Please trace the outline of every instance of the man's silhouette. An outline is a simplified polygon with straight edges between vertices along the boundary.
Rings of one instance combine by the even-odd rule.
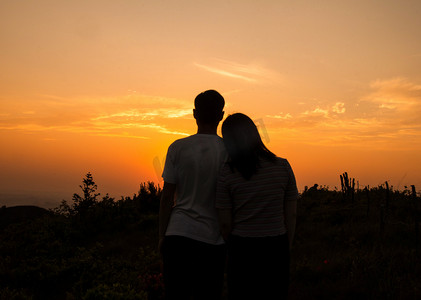
[[[167,299],[220,299],[222,291],[225,255],[225,245],[219,229],[215,201],[216,181],[218,173],[226,158],[226,151],[222,140],[217,134],[217,127],[223,116],[224,99],[217,91],[209,90],[198,95],[195,99],[195,107],[193,114],[198,127],[197,134],[178,140],[171,144],[168,150],[163,174],[164,182],[160,207],[159,235],[160,241],[159,245],[163,258],[165,292]]]

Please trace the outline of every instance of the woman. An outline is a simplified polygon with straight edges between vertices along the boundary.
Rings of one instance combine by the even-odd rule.
[[[298,195],[294,174],[287,160],[278,157],[266,148],[261,139],[256,126],[248,116],[240,113],[236,113],[227,117],[222,126],[223,139],[230,158],[221,171],[217,183],[217,195],[216,204],[219,214],[221,231],[228,244],[228,291],[230,299],[286,299],[288,291],[289,277],[289,249],[292,242],[295,229],[296,213],[296,206]]]

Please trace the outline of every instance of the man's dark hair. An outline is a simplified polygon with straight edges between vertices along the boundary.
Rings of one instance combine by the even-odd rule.
[[[214,90],[208,90],[201,93],[195,98],[195,103],[196,119],[202,122],[206,123],[210,123],[219,122],[221,119],[221,114],[225,105],[225,101],[221,94]]]

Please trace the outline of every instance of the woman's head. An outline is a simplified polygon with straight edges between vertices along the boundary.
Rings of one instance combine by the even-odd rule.
[[[266,148],[262,141],[257,128],[253,121],[247,116],[241,113],[235,113],[226,118],[222,125],[222,133],[225,145],[231,160],[233,166],[242,174],[244,178],[248,179],[257,171],[259,156],[270,160],[274,160],[276,156]]]

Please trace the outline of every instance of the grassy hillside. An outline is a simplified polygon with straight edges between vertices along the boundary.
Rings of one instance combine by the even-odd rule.
[[[157,242],[158,212],[160,189],[151,183],[142,184],[138,194],[117,200],[105,196],[101,199],[95,193],[94,182],[85,179],[82,191],[92,190],[82,196],[75,194],[72,203],[64,202],[54,210],[36,218],[25,218],[5,224],[0,233],[0,299],[162,299],[162,282],[159,256],[156,251]],[[352,191],[352,195],[315,186],[305,191],[299,200],[296,239],[292,248],[291,283],[290,299],[421,299],[421,277],[419,220],[420,216],[420,200],[409,191],[396,192],[384,187]],[[6,215],[3,210],[1,217],[7,219]]]
[[[420,199],[412,196],[409,191],[395,192],[388,190],[383,186],[369,190],[356,191],[354,197],[345,197],[342,193],[325,189],[311,189],[303,194],[299,202],[296,239],[292,251],[292,266],[291,299],[419,299],[421,295],[421,272],[419,223],[420,213]]]

